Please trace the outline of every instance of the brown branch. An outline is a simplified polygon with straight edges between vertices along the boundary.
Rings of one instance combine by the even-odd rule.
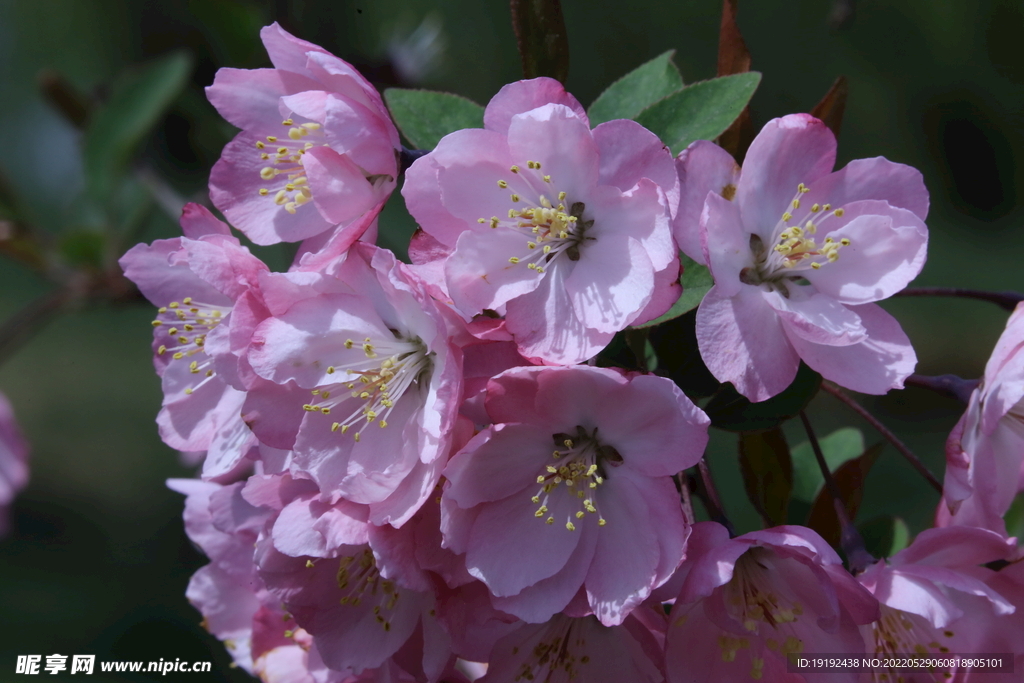
[[[943,491],[943,486],[912,451],[891,431],[862,406],[836,386],[828,382],[822,382],[821,389],[838,399],[863,418],[880,434],[893,445],[896,449],[926,480],[940,495]]]

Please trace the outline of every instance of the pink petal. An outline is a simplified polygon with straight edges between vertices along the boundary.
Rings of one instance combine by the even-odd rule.
[[[474,437],[464,449],[450,460],[444,474],[451,484],[443,495],[465,509],[487,502],[497,501],[512,495],[522,494],[537,487],[536,478],[550,460],[555,445],[550,430],[530,424],[505,424],[491,427]]]
[[[967,527],[930,528],[921,532],[910,546],[891,557],[889,563],[894,567],[906,564],[943,566],[951,567],[979,565],[1006,558],[1012,547],[1005,538],[989,530]]]
[[[624,192],[635,186],[643,178],[648,178],[661,187],[671,207],[677,206],[679,199],[679,178],[669,149],[653,133],[634,121],[621,119],[606,122],[593,129],[592,133],[601,160],[599,180],[600,185],[612,185]]]
[[[872,394],[886,394],[890,389],[903,387],[903,382],[914,370],[917,360],[912,345],[896,320],[874,303],[850,307],[860,318],[867,332],[867,338],[862,342],[847,346],[831,346],[809,342],[787,329],[787,337],[801,359],[826,379],[858,392]]]
[[[882,200],[893,206],[911,211],[923,221],[928,216],[929,198],[921,172],[912,167],[892,162],[882,157],[854,160],[842,169],[816,180],[813,184],[808,183],[810,191],[801,199],[801,203],[809,206],[814,203],[824,204],[829,203],[836,209],[861,200]]]
[[[578,318],[572,300],[566,291],[566,274],[561,262],[556,262],[555,266],[545,273],[538,288],[527,294],[511,300],[507,304],[506,327],[513,335],[521,354],[530,359],[542,359],[546,363],[570,365],[581,362],[594,356],[610,342],[614,334],[590,329]]]
[[[838,242],[846,238],[851,242],[838,251],[838,261],[823,264],[820,269],[806,271],[805,276],[820,291],[847,305],[869,303],[886,298],[903,288],[918,275],[925,262],[928,239],[927,229],[917,216],[907,210],[894,208],[883,202],[864,201],[850,204],[841,220],[847,222],[836,230],[831,217],[825,225],[830,231],[827,236]]]
[[[189,202],[183,207],[180,222],[184,235],[189,238],[197,240],[204,236],[217,234],[227,236],[231,235],[230,227],[218,219],[205,207],[197,203]]]
[[[281,97],[297,92],[322,90],[322,86],[315,81],[303,75],[275,69],[260,69],[248,70],[228,68],[222,68],[217,71],[213,85],[206,87],[206,94],[211,103],[225,119],[237,127],[247,131],[266,133],[271,130],[275,133],[281,128],[282,117],[279,106]]]
[[[730,201],[715,193],[709,192],[705,199],[700,219],[701,258],[697,262],[707,264],[714,278],[715,283],[721,294],[728,296],[735,296],[745,284],[739,279],[743,269],[754,265],[750,242],[750,233],[744,226],[737,203]]]
[[[682,514],[679,506],[668,503],[677,499],[674,485],[667,479],[654,481],[631,477],[619,472],[609,473],[606,490],[602,490],[599,498],[600,514],[608,523],[596,529],[597,547],[585,584],[590,604],[599,620],[606,626],[620,625],[631,610],[648,597],[661,557],[658,536],[675,532],[678,541],[676,551],[677,560],[682,556]],[[660,513],[657,525],[651,525],[653,511]]]
[[[392,178],[389,187],[393,188],[398,174],[398,163],[397,152],[400,148],[397,139],[392,140],[394,127],[389,117],[375,113],[373,109],[353,101],[333,96],[327,98],[324,132],[332,149],[349,156],[368,175],[387,175]]]
[[[681,266],[678,258],[665,268],[654,273],[654,288],[651,299],[641,312],[637,315],[631,324],[638,325],[656,319],[668,311],[678,300],[682,293],[682,288],[678,281],[681,274]]]
[[[551,177],[551,186],[554,192],[566,191],[570,197],[569,201],[579,201],[572,198],[585,196],[597,184],[599,176],[598,150],[586,120],[564,105],[550,104],[515,116],[508,129],[508,147],[510,156],[514,163],[525,166],[527,161],[534,160],[542,164],[541,172]]]
[[[650,300],[654,285],[654,270],[647,253],[638,241],[624,235],[610,234],[601,236],[580,250],[581,257],[565,282],[566,291],[571,299],[575,315],[586,328],[612,334],[623,329],[640,313]]]
[[[765,301],[761,289],[743,285],[734,297],[724,296],[717,283],[705,296],[698,309],[696,334],[701,355],[708,368],[719,381],[733,383],[738,392],[755,402],[765,400],[783,391],[795,378],[800,359],[786,335],[776,313]]]
[[[457,308],[466,315],[474,315],[486,309],[495,309],[516,298],[535,291],[549,275],[538,274],[524,263],[510,264],[509,257],[527,254],[526,239],[520,233],[504,228],[490,229],[486,231],[466,230],[458,239],[455,250],[445,264],[447,287]]]
[[[264,245],[287,241],[298,241],[322,232],[333,226],[322,218],[318,212],[308,210],[314,207],[301,207],[293,214],[286,211],[284,207],[275,203],[275,193],[271,192],[264,196],[259,193],[259,189],[268,189],[271,181],[263,180],[259,173],[269,163],[261,159],[255,145],[258,137],[248,132],[242,132],[224,148],[221,158],[212,169],[210,179],[210,196],[215,206],[222,211],[231,223],[257,244]]]
[[[513,117],[517,115],[551,103],[567,106],[589,127],[589,122],[584,109],[574,97],[565,91],[561,84],[554,79],[541,77],[530,80],[522,80],[505,85],[491,100],[487,105],[484,116],[485,128],[502,134],[507,134]]]
[[[675,163],[680,182],[680,197],[678,209],[673,219],[672,230],[679,247],[685,254],[698,263],[705,264],[700,235],[700,222],[706,196],[711,192],[732,198],[735,194],[741,169],[730,154],[711,141],[696,141],[679,155]]]
[[[776,291],[763,294],[764,299],[778,314],[787,333],[817,344],[833,346],[848,346],[865,340],[866,331],[858,315],[850,309],[826,294],[809,292],[810,288],[797,286],[789,288],[790,296],[786,298]]]
[[[736,198],[745,224],[764,239],[766,244],[771,241],[773,230],[797,193],[798,184],[803,183],[808,186],[831,171],[835,162],[836,144],[834,135],[821,121],[806,114],[793,114],[767,122],[753,141],[746,155],[740,177]]]
[[[555,518],[555,523],[549,524],[534,514],[538,506],[532,502],[530,493],[523,491],[503,500],[483,507],[476,518],[470,533],[466,558],[467,568],[472,575],[486,583],[495,596],[515,595],[530,586],[563,570],[580,540],[581,534],[566,530],[564,519],[570,519],[576,508],[565,495],[551,497],[549,515]]]
[[[323,48],[298,38],[283,29],[278,23],[274,23],[261,29],[260,36],[270,58],[276,69],[298,73],[307,73],[305,67],[308,52],[316,52],[327,53]]]
[[[369,210],[377,201],[376,194],[360,168],[347,155],[342,155],[328,147],[321,146],[309,149],[303,158],[303,166],[306,171],[313,194],[313,202],[325,220],[330,223],[337,224],[352,220]]]

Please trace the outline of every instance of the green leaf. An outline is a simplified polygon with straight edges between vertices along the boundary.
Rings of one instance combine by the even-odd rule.
[[[1024,492],[1016,496],[1007,512],[1004,516],[1004,520],[1008,536],[1024,537]]]
[[[663,142],[671,148],[673,154],[678,154],[695,140],[712,140],[726,130],[739,116],[751,98],[762,77],[758,72],[747,72],[696,83],[686,87],[666,97],[644,110],[636,117],[637,121],[658,135]]]
[[[777,427],[768,431],[741,434],[739,440],[739,461],[746,491],[752,503],[768,527],[785,524],[792,485],[792,467],[789,448],[781,429]]]
[[[770,429],[795,416],[805,407],[817,392],[821,382],[821,376],[802,363],[801,364],[793,383],[778,395],[765,401],[754,403],[738,393],[730,384],[725,384],[712,398],[703,409],[712,421],[712,426],[729,431],[745,432]]]
[[[634,119],[642,110],[683,87],[683,81],[679,72],[672,60],[675,50],[669,50],[632,71],[609,86],[591,105],[588,111],[591,127],[614,119]]]
[[[884,447],[880,442],[866,449],[862,455],[846,462],[832,472],[840,498],[851,522],[855,521],[858,510],[863,497],[864,485],[867,476]],[[827,488],[822,488],[813,502],[806,526],[815,530],[831,545],[838,547],[840,543],[841,529],[832,498]]]
[[[551,77],[564,84],[568,75],[569,61],[569,49],[565,23],[559,0],[511,0],[511,9],[512,21],[523,66],[524,77],[528,79],[540,77]]]
[[[794,473],[793,498],[808,503],[812,503],[825,482],[809,441],[804,441],[792,449],[792,457]],[[819,443],[826,461],[831,471],[862,454],[865,449],[863,436],[860,430],[852,427],[844,427],[820,439]]]
[[[105,200],[112,190],[118,177],[146,137],[160,121],[167,110],[186,85],[192,69],[192,59],[187,53],[175,52],[122,75],[114,86],[109,100],[92,115],[83,140],[83,160],[89,191],[98,199]]]
[[[707,267],[694,261],[681,252],[680,257],[683,270],[679,281],[683,290],[681,296],[668,311],[655,319],[635,326],[639,329],[652,327],[681,316],[698,306],[706,294],[714,284],[713,277]]]
[[[904,548],[909,544],[910,534],[908,526],[902,518],[889,515],[884,515],[867,521],[857,527],[865,543],[865,548],[872,556],[880,558],[890,557]]]
[[[468,99],[454,94],[432,91],[391,88],[384,91],[384,96],[392,116],[399,129],[408,141],[417,148],[431,150],[446,135],[461,129],[483,127],[483,107]]]

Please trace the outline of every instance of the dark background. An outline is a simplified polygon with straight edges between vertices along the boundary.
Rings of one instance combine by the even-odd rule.
[[[99,660],[213,659],[214,675],[173,675],[191,680],[247,680],[245,673],[232,670],[221,646],[198,626],[200,618],[182,596],[190,574],[204,562],[181,530],[182,497],[164,488],[164,479],[191,473],[157,437],[154,421],[160,402],[159,384],[152,371],[148,305],[87,305],[61,315],[0,367],[0,381],[32,446],[32,481],[12,508],[12,531],[0,546],[0,681],[26,680],[13,674],[16,654],[96,654]],[[275,19],[295,33],[358,65],[380,88],[396,85],[453,91],[483,103],[521,72],[505,1],[324,0],[268,1],[0,0],[0,168],[27,207],[31,221],[45,231],[103,230],[103,221],[80,196],[84,184],[78,131],[40,96],[40,71],[51,68],[86,96],[101,99],[123,69],[178,49],[194,58],[191,82],[146,144],[142,157],[183,198],[204,202],[206,175],[233,131],[206,102],[203,93],[218,68],[270,66],[258,38],[259,27]],[[810,110],[840,73],[849,77],[850,97],[840,139],[839,161],[878,155],[921,168],[932,196],[930,259],[917,284],[1020,290],[1024,238],[1021,203],[1024,177],[1015,171],[1024,156],[1024,8],[1012,0],[861,0],[853,17],[837,23],[851,3],[827,0],[741,1],[739,22],[763,81],[751,105],[756,126],[785,113]],[[670,48],[687,83],[714,76],[720,2],[649,2],[629,11],[613,0],[563,0],[571,50],[569,88],[586,106],[612,80]],[[987,302],[913,298],[887,302],[916,345],[920,372],[978,377],[1007,314]],[[942,443],[962,407],[918,389],[866,401],[942,478]],[[938,498],[890,448],[868,478],[860,520],[884,513],[899,515],[916,531],[928,526]],[[709,457],[730,514],[741,532],[758,526],[758,518],[742,493],[733,434],[716,432]],[[53,287],[32,271],[5,259],[0,267],[0,314],[4,319]],[[831,398],[822,395],[810,407],[819,435],[859,421]],[[399,202],[391,202],[382,225],[382,243],[400,250],[413,225]],[[157,209],[140,226],[137,241],[176,235],[176,222]],[[279,268],[287,264],[286,249],[261,252]],[[805,439],[791,423],[786,429],[793,445]],[[868,444],[879,438],[865,426]]]

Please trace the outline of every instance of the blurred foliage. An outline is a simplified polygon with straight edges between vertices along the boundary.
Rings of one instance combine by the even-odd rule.
[[[56,256],[35,269],[6,259],[0,271],[0,314],[5,319],[53,289],[52,280],[83,269],[102,274],[131,243],[177,235],[175,207],[185,200],[205,202],[207,173],[234,132],[205,101],[203,90],[219,67],[254,68],[268,65],[257,31],[270,20],[352,62],[379,87],[421,88],[455,93],[484,104],[504,84],[522,76],[507,3],[446,0],[0,0],[0,213],[5,231],[31,226],[43,239],[57,238]],[[194,680],[248,680],[198,625],[199,616],[182,597],[189,575],[205,561],[188,543],[181,525],[181,498],[164,487],[165,478],[192,473],[160,442],[153,422],[161,397],[150,362],[148,306],[108,302],[83,306],[61,315],[0,368],[0,389],[8,394],[33,448],[32,482],[13,507],[12,534],[0,542],[0,623],[10,624],[0,660],[0,681],[12,680],[16,654],[97,654],[99,659],[212,659],[215,673]],[[755,129],[774,116],[812,109],[839,75],[846,75],[849,93],[839,150],[840,161],[879,155],[921,168],[932,195],[930,258],[918,284],[1020,290],[1024,173],[1024,55],[1019,48],[1024,9],[1016,0],[873,0],[849,1],[799,0],[782,4],[740,0],[738,23],[762,82],[749,106]],[[721,2],[623,4],[606,0],[562,0],[571,61],[566,87],[588,107],[607,86],[670,49],[686,84],[715,76]],[[984,302],[915,298],[886,303],[915,343],[922,373],[977,377],[1007,314]],[[937,497],[888,446],[863,480],[862,528],[873,548],[897,549],[931,521]],[[866,402],[937,474],[942,472],[942,443],[963,407],[956,402],[916,388]],[[732,522],[740,532],[761,526],[760,515],[746,498],[734,434],[714,429],[708,459]],[[869,428],[829,396],[818,396],[806,409],[820,435],[852,425],[876,442]],[[402,253],[414,226],[396,194],[381,219],[381,243]],[[141,87],[157,109],[136,108],[132,119],[110,120],[112,108]],[[690,357],[661,356],[667,333],[650,333],[664,370],[673,374],[699,370]],[[96,163],[122,171],[105,193],[85,193],[97,183]],[[289,248],[260,250],[273,268],[287,267]],[[790,444],[806,440],[801,426],[788,421],[780,430]],[[685,339],[692,339],[692,312],[669,323]]]

